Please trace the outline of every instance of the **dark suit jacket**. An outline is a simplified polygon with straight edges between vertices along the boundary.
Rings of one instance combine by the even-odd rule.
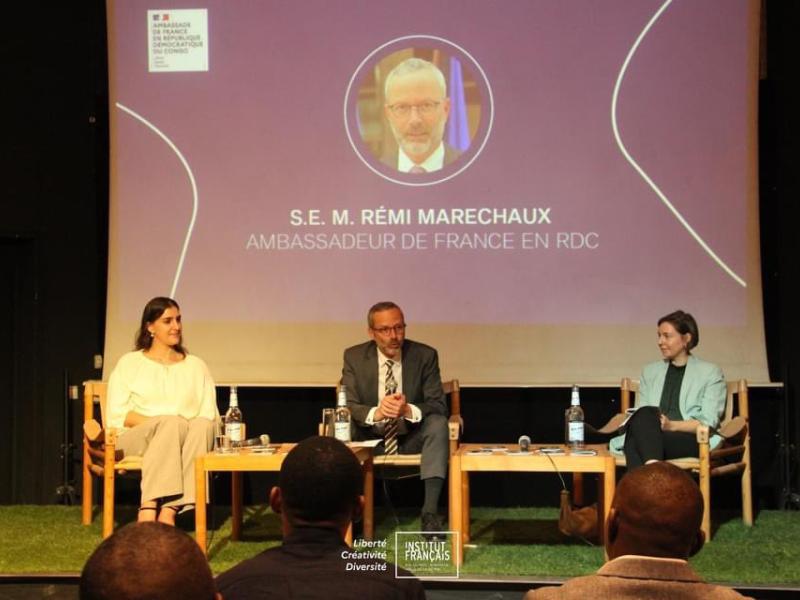
[[[438,361],[438,355],[435,349],[427,345],[406,339],[402,348],[402,390],[408,402],[415,405],[420,409],[423,419],[429,414],[438,414],[447,417],[447,408],[442,387]],[[377,347],[374,340],[348,348],[344,353],[344,364],[342,374],[342,382],[347,388],[348,404],[354,423],[363,429],[369,410],[378,405],[378,370]]]
[[[297,527],[284,541],[282,546],[269,549],[219,575],[216,580],[217,589],[226,600],[276,599],[285,600],[315,599],[320,598],[349,600],[356,598],[379,600],[424,600],[425,593],[421,583],[408,571],[399,568],[400,574],[410,578],[395,578],[395,565],[378,558],[354,557],[338,531],[320,526]],[[367,547],[362,549],[356,548],[356,552],[367,553],[377,549]]]
[[[443,167],[444,167],[452,163],[462,155],[461,151],[445,143],[444,144],[444,152]],[[398,162],[398,154],[399,150],[396,148],[393,152],[385,154],[380,158],[381,162],[387,166],[397,170]]]
[[[530,591],[525,595],[524,600],[574,599],[619,600],[647,598],[653,600],[730,600],[746,598],[730,588],[705,583],[686,561],[638,556],[622,556],[608,562],[594,575],[571,579],[559,587],[545,587]]]

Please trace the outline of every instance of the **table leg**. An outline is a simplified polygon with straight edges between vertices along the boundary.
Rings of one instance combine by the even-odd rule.
[[[462,543],[465,544],[469,543],[470,539],[470,473],[462,471],[461,476],[461,481],[462,499],[461,503],[462,509],[462,527],[461,531]]]
[[[584,487],[583,484],[584,480],[583,477],[583,473],[577,472],[573,472],[573,490],[572,497],[573,505],[579,507],[584,506],[584,495],[583,491]]]
[[[463,560],[463,542],[462,487],[462,477],[460,456],[457,453],[450,456],[449,487],[449,502],[450,506],[449,517],[450,521],[449,526],[450,530],[455,532],[453,535],[452,546],[453,560],[455,565],[461,565]]]
[[[344,540],[347,545],[351,547],[353,546],[353,524],[352,520],[348,523],[348,527],[346,531]]]
[[[365,502],[363,518],[363,535],[366,540],[373,540],[374,536],[374,466],[372,456],[363,462],[364,482],[364,492]]]
[[[206,510],[206,476],[203,457],[198,457],[195,461],[195,476],[196,494],[195,517],[195,523],[196,541],[204,555],[207,554],[207,532],[206,525],[207,521]]]
[[[606,504],[604,496],[605,492],[604,483],[605,485],[605,471],[602,473],[597,473],[597,486],[596,490],[597,496],[597,536],[598,540],[601,545],[604,543],[605,537],[604,517]]]
[[[232,471],[232,492],[231,496],[232,510],[232,517],[231,540],[236,541],[240,540],[243,518],[243,507],[242,503],[243,491],[242,489],[243,475],[241,471]]]
[[[601,529],[601,534],[600,538],[602,542],[605,542],[608,533],[607,526],[608,516],[615,491],[616,479],[616,467],[614,457],[610,456],[606,459],[605,470],[602,476],[603,482],[602,507],[602,512],[598,513],[602,515],[602,523],[598,524]]]

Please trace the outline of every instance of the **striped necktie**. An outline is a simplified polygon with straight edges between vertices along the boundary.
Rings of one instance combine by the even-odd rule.
[[[384,437],[385,453],[391,455],[398,454],[398,447],[397,436],[399,424],[398,419],[394,418],[389,420],[385,428]],[[385,363],[386,368],[385,385],[385,395],[390,395],[395,393],[397,389],[397,382],[394,376],[393,369],[394,361],[388,358]]]

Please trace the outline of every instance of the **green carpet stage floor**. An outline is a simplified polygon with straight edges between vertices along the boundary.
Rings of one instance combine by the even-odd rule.
[[[472,543],[465,551],[465,559],[458,580],[426,582],[432,598],[520,598],[522,590],[534,585],[595,572],[603,562],[603,548],[565,537],[556,530],[557,510],[552,508],[473,508],[472,513]],[[800,597],[800,513],[788,511],[761,511],[753,528],[745,527],[737,514],[714,513],[714,539],[690,562],[706,580],[731,585],[757,598]],[[13,585],[30,586],[64,583],[66,587],[80,571],[85,560],[100,541],[99,514],[90,527],[80,525],[80,507],[52,506],[0,506],[0,598],[58,597],[53,595],[4,595],[3,589]],[[231,542],[229,512],[224,506],[213,509],[209,521],[209,561],[214,572],[219,573],[266,548],[280,543],[279,520],[265,505],[246,508],[242,542]],[[376,539],[387,539],[389,561],[394,555],[394,531],[399,530],[419,530],[419,520],[413,511],[402,510],[396,515],[379,510],[376,515]],[[118,507],[118,523],[135,520],[135,507]],[[178,525],[193,536],[193,512],[180,517]]]

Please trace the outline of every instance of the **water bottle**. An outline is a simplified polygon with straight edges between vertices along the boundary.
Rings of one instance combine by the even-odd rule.
[[[584,414],[580,405],[579,390],[578,385],[573,385],[571,395],[571,405],[565,414],[566,441],[570,449],[579,449],[584,447]]]
[[[225,434],[230,444],[233,445],[243,440],[243,419],[242,414],[238,406],[238,396],[236,386],[231,386],[229,398],[229,407],[224,417]]]
[[[346,443],[351,441],[351,414],[347,404],[346,386],[341,384],[337,397],[337,405],[334,416],[334,437],[339,440]]]

